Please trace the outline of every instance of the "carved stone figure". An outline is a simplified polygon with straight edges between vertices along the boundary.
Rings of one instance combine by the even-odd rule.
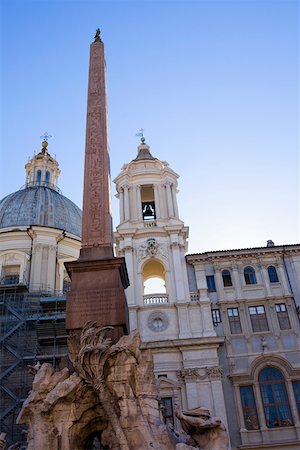
[[[227,450],[227,437],[225,427],[219,419],[211,418],[208,410],[201,408],[183,413],[177,408],[176,415],[181,421],[183,430],[190,435],[188,438],[171,430],[163,423],[159,406],[157,386],[153,371],[153,363],[151,350],[140,350],[141,339],[137,330],[133,331],[130,335],[121,337],[116,344],[111,345],[111,340],[106,335],[112,327],[101,327],[89,321],[83,328],[80,339],[75,334],[68,337],[69,353],[75,372],[71,376],[67,367],[56,373],[52,366],[46,363],[36,366],[32,390],[24,403],[17,420],[18,424],[27,424],[29,429],[27,450],[84,450],[93,448],[95,441],[105,450],[189,450],[196,448],[202,450]]]
[[[225,426],[224,425],[221,420],[215,417],[211,417],[210,412],[207,408],[203,407],[196,408],[192,410],[182,412],[180,408],[176,405],[175,415],[177,416],[181,423],[183,429],[190,437],[187,443],[193,446],[199,446],[200,450],[228,450],[228,438]]]
[[[138,450],[142,449],[171,450],[176,449],[176,441],[161,420],[158,402],[158,393],[153,371],[152,356],[150,350],[140,350],[140,336],[136,330],[128,336],[123,336],[114,346],[105,336],[110,327],[101,328],[94,323],[88,323],[82,330],[80,341],[74,336],[69,337],[69,353],[76,372],[70,376],[67,367],[56,373],[50,364],[43,364],[35,375],[32,391],[23,406],[18,418],[18,423],[26,423],[29,427],[27,450],[42,448],[46,450],[80,450],[87,449],[94,439],[98,439],[104,449],[123,450]]]

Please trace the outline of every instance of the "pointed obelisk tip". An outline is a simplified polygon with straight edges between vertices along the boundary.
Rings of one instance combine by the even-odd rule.
[[[94,42],[101,42],[100,34],[101,32],[99,28],[97,28],[96,33],[94,37]]]

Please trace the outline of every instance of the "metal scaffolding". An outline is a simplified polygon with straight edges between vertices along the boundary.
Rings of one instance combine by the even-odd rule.
[[[27,397],[32,385],[33,375],[29,373],[28,365],[34,365],[38,362],[50,362],[55,368],[59,368],[61,359],[67,357],[67,334],[65,328],[66,297],[61,293],[49,292],[28,292],[26,284],[0,284],[0,424],[0,431],[7,433],[7,442],[24,442],[26,438],[26,428],[16,425],[16,419],[23,403]]]

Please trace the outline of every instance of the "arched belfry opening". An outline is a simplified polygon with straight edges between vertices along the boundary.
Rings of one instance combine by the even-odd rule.
[[[159,260],[155,259],[151,259],[144,264],[142,275],[143,273],[143,289],[144,295],[155,294],[166,294],[167,292],[166,286],[165,269],[163,265]]]
[[[145,185],[141,186],[141,192],[142,212],[143,220],[146,221],[152,221],[156,219],[155,202],[154,193],[154,189],[153,185]]]

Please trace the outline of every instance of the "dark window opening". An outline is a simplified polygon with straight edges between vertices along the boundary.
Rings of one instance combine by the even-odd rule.
[[[155,203],[153,202],[142,202],[142,206],[143,220],[147,221],[151,221],[156,219],[155,208]]]
[[[215,282],[214,275],[209,275],[211,276],[206,276],[206,277],[208,292],[216,292],[216,287]]]
[[[249,311],[252,327],[253,332],[257,332],[268,331],[269,329],[266,315],[264,306],[257,306],[253,307],[249,307]]]
[[[300,381],[295,381],[291,384],[293,384],[293,387],[295,399],[297,407],[299,417],[300,419]]]
[[[47,187],[50,183],[50,175],[49,171],[46,171],[45,178],[45,184]]]
[[[142,208],[142,212],[143,220],[146,221],[154,221],[156,218],[155,204],[154,191],[153,185],[143,185],[145,186],[141,186],[141,194]]]
[[[221,323],[221,317],[220,310],[218,309],[212,309],[211,314],[212,312],[212,317],[213,325],[216,326],[220,323]]]
[[[174,426],[174,418],[173,405],[173,401],[172,397],[163,397],[165,398],[161,398],[161,407],[163,419],[165,423],[169,425]]]
[[[241,327],[239,313],[238,308],[228,308],[227,311],[230,328],[232,334],[239,334],[242,332]]]
[[[245,426],[247,430],[252,430],[259,429],[259,424],[254,395],[253,388],[252,386],[241,386],[240,389],[242,405],[244,418]]]
[[[259,381],[266,422],[267,428],[282,427],[294,425],[293,424],[285,384],[284,378],[281,372],[277,369],[273,367],[267,367],[260,372]]]
[[[244,274],[245,282],[247,285],[251,284],[255,284],[257,283],[256,276],[254,269],[251,267],[246,267],[244,270]]]
[[[279,325],[281,330],[288,329],[292,328],[291,327],[287,310],[286,306],[283,302],[282,304],[276,304],[275,306],[277,314]]]
[[[232,286],[232,282],[231,275],[229,270],[224,270],[222,271],[222,275],[223,283],[224,287],[227,287]]]
[[[269,279],[271,283],[274,283],[279,282],[279,281],[276,269],[274,266],[269,266],[267,270],[268,270]]]
[[[41,184],[41,174],[42,176],[41,170],[38,170],[37,173],[36,180],[37,184]]]

